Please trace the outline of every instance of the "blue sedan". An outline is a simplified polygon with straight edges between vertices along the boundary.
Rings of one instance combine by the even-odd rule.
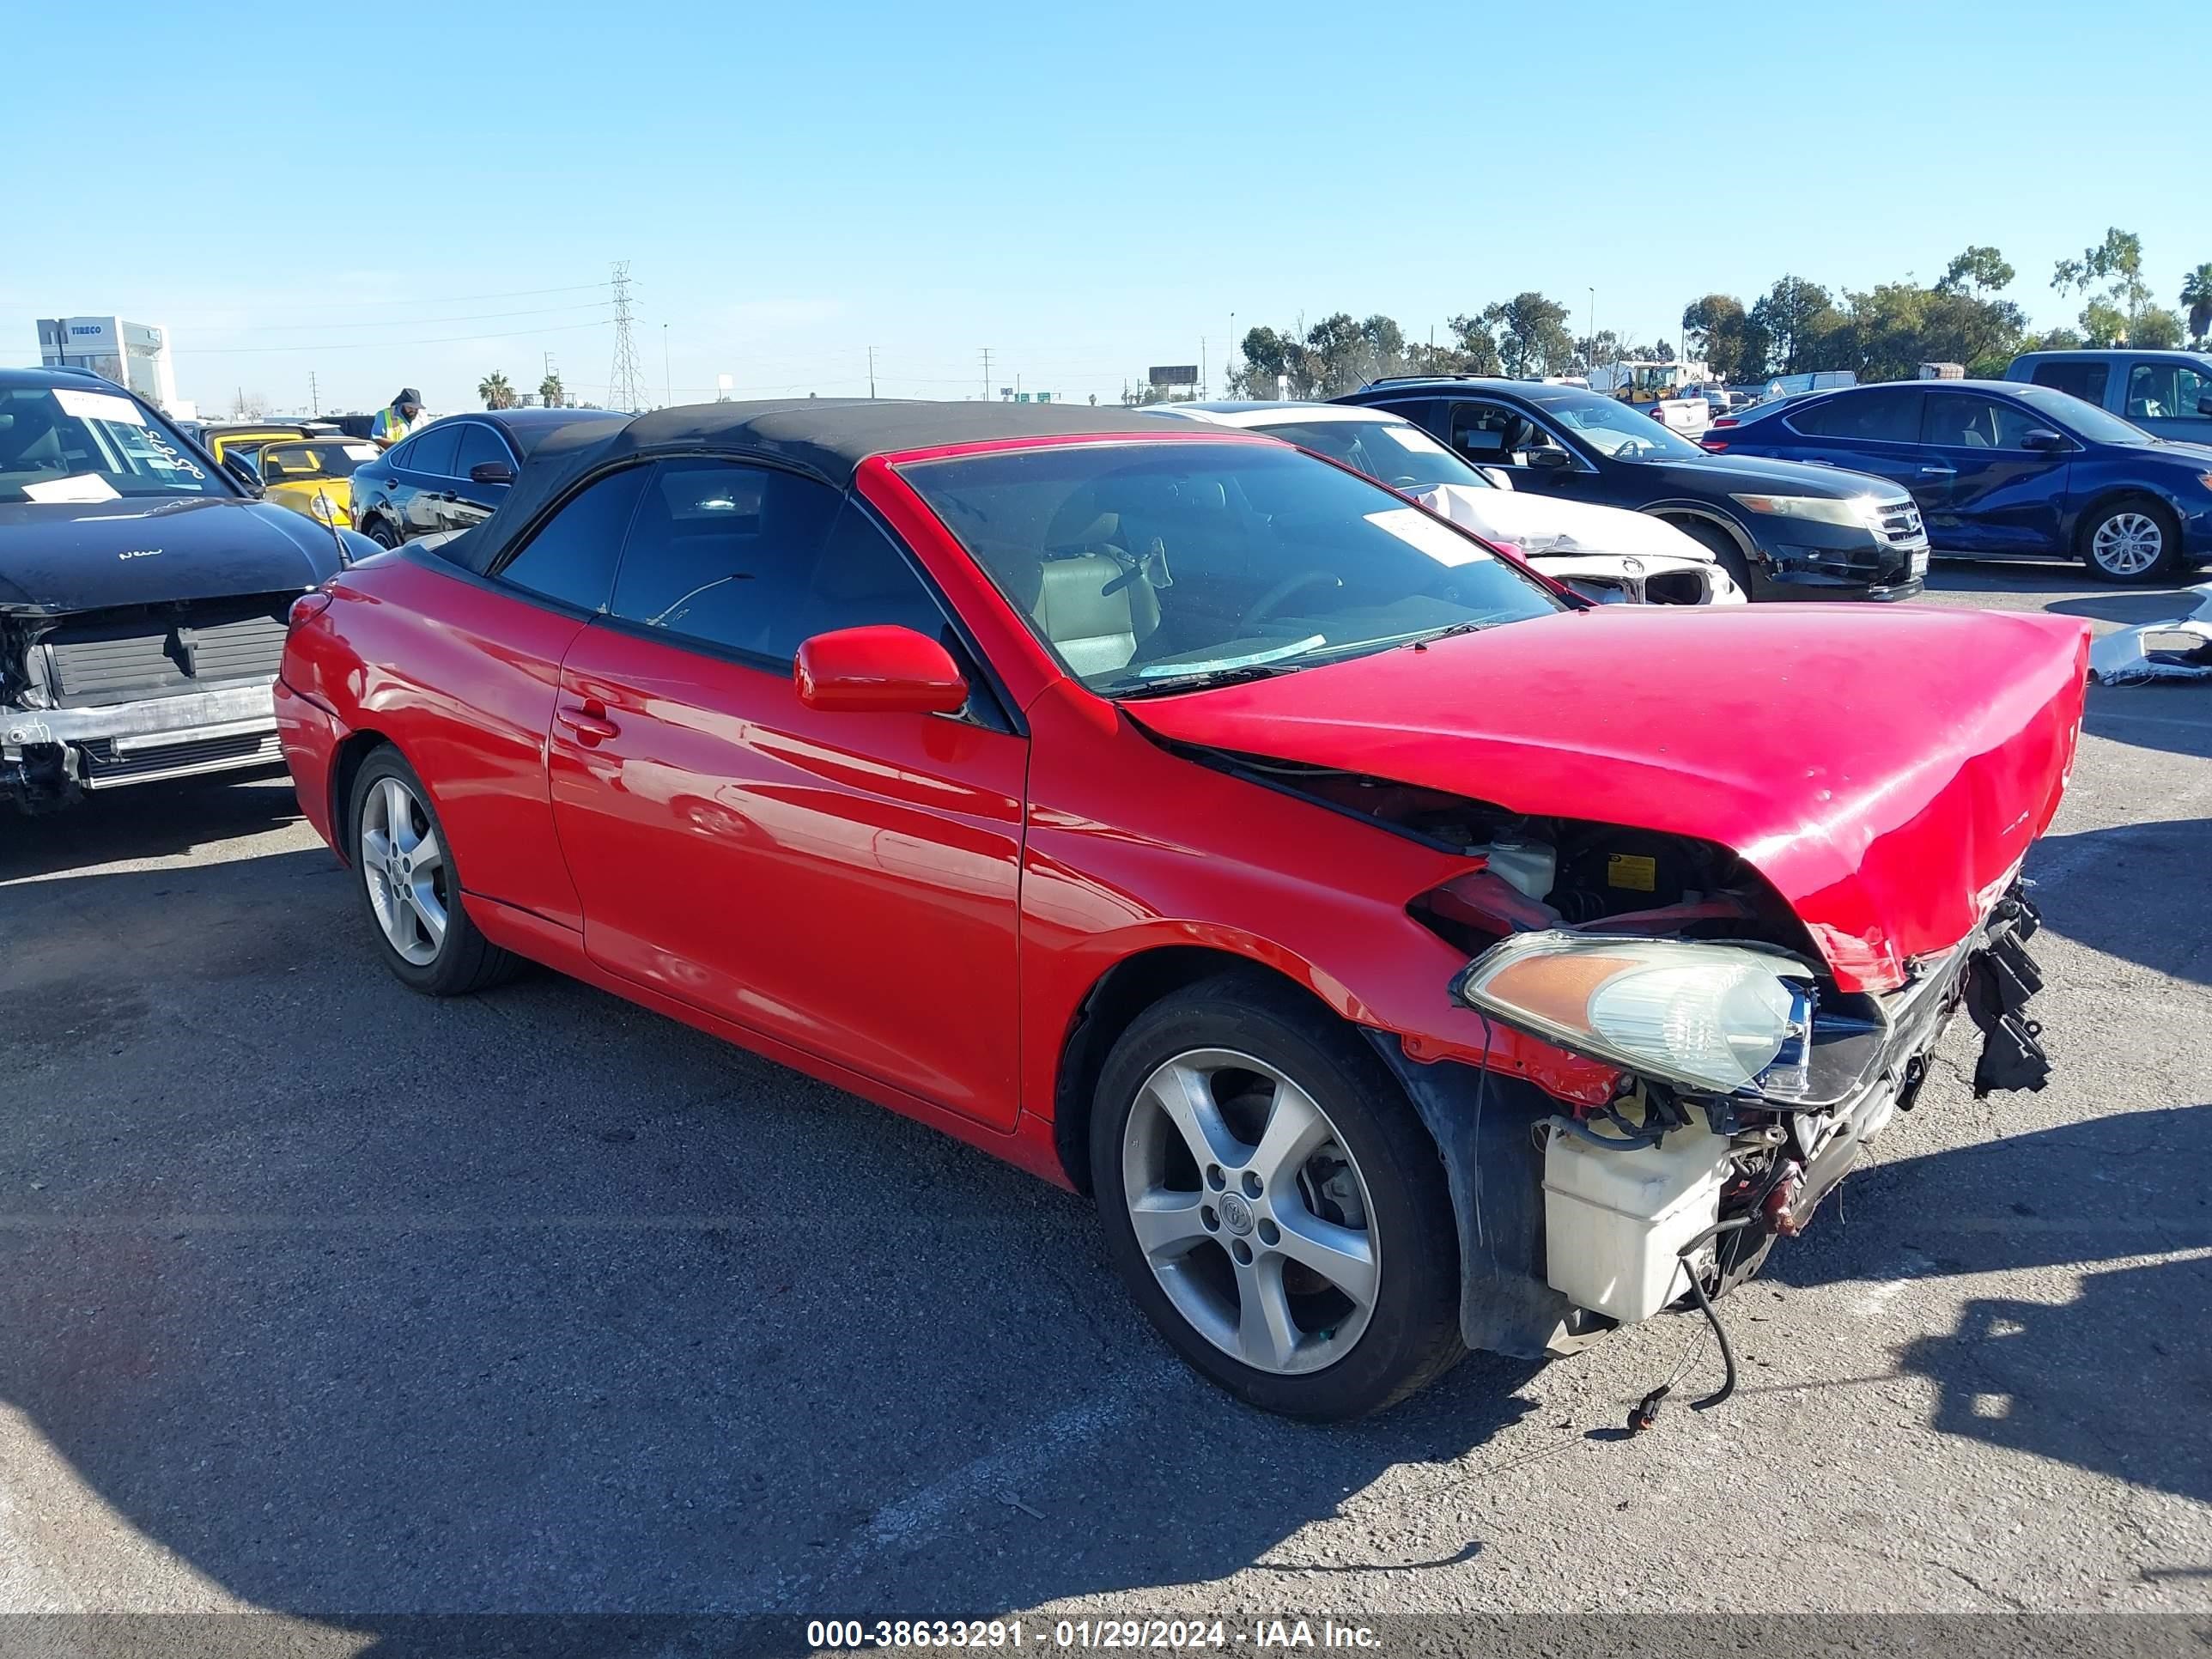
[[[2079,558],[2100,578],[2121,582],[2170,579],[2185,566],[2212,562],[2212,447],[2166,441],[2080,398],[2041,386],[2001,381],[1934,380],[1879,384],[1784,399],[1717,421],[1699,441],[1711,453],[1824,463],[1887,478],[1905,487],[1917,501],[1935,550],[1975,557]]]

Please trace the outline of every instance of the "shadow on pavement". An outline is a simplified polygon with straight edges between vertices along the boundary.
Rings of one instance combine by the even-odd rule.
[[[1867,1168],[1841,1188],[1848,1224],[1814,1231],[1770,1263],[1767,1278],[1800,1286],[1856,1279],[2005,1273],[2103,1261],[2119,1264],[2084,1276],[2073,1300],[2055,1304],[2017,1296],[1970,1300],[1954,1332],[1912,1342],[1901,1354],[1902,1369],[1932,1380],[1940,1393],[1934,1425],[1947,1431],[2057,1460],[2200,1501],[2212,1501],[2212,1437],[2205,1416],[2203,1324],[2211,1293],[2212,1203],[2212,1105],[2125,1113]],[[2200,1253],[2147,1263],[2131,1258]]]
[[[2065,836],[2049,836],[2033,850],[2026,869],[2030,878],[2054,867],[2075,875],[2094,866],[2100,878],[2093,881],[2058,879],[2035,894],[2046,924],[2054,933],[2109,956],[2180,979],[2212,983],[2212,888],[2201,880],[2174,881],[2174,872],[2212,868],[2212,818],[2137,821]]]
[[[794,1648],[808,1613],[995,1613],[1058,1596],[1202,1583],[1261,1563],[1284,1573],[1449,1564],[1481,1549],[1480,1538],[1424,1536],[1402,1560],[1288,1559],[1284,1540],[1401,1464],[1457,1460],[1532,1410],[1527,1369],[1480,1357],[1382,1419],[1324,1431],[1239,1407],[1175,1364],[1120,1291],[1086,1204],[919,1127],[574,983],[540,975],[483,998],[438,1003],[409,994],[379,969],[344,873],[319,848],[177,870],[103,872],[19,884],[0,898],[25,948],[0,957],[0,1000],[43,1009],[44,1039],[0,1074],[0,1389],[91,1495],[230,1595],[422,1650],[404,1614],[447,1611],[780,1612]]]
[[[179,854],[194,848],[289,824],[300,817],[290,779],[280,771],[238,778],[197,779],[139,786],[94,794],[58,811],[27,817],[0,805],[0,883],[108,863]]]

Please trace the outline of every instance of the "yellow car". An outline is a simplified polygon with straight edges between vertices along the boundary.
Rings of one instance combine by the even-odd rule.
[[[302,426],[262,422],[252,422],[210,423],[200,428],[200,441],[219,463],[234,455],[246,456],[267,442],[290,438],[304,439],[314,434]]]
[[[264,442],[246,457],[261,480],[266,501],[307,515],[321,523],[348,528],[352,526],[350,474],[380,452],[372,441],[341,437],[320,437],[303,440],[283,439]]]

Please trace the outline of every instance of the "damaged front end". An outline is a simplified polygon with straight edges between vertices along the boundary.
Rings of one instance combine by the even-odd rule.
[[[1481,1024],[1461,1064],[1421,1038],[1368,1033],[1442,1147],[1461,1229],[1463,1334],[1470,1345],[1527,1358],[1570,1353],[1607,1329],[1724,1292],[1758,1270],[1776,1238],[1795,1236],[1895,1113],[1916,1103],[1942,1031],[1963,1008],[1984,1034],[1974,1091],[2041,1088],[2050,1066],[2027,1006],[2043,981],[2027,946],[2039,921],[2014,872],[1997,884],[1978,926],[1950,948],[1911,959],[1895,989],[1847,988],[1820,956],[1805,924],[1753,867],[1719,844],[1595,822],[1518,817],[1492,805],[1362,775],[1237,757],[1271,781],[1465,855],[1467,871],[1412,901],[1409,915],[1468,955],[1449,995]]]
[[[270,690],[285,640],[287,608],[300,594],[293,591],[60,612],[29,607],[0,608],[0,800],[27,813],[68,806],[89,791],[233,769],[281,764]]]

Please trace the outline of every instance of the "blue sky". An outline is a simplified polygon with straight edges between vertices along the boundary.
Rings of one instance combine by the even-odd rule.
[[[2045,324],[2079,309],[2048,289],[2051,265],[2119,226],[2138,231],[2162,303],[2212,249],[2198,137],[2211,53],[2200,3],[1642,5],[1295,4],[744,5],[309,5],[264,13],[110,0],[73,73],[9,76],[13,143],[39,133],[38,159],[12,170],[0,262],[0,363],[36,361],[36,316],[112,312],[172,328],[183,394],[213,408],[240,387],[304,407],[312,369],[325,408],[378,406],[404,382],[455,408],[492,368],[533,388],[550,351],[573,390],[605,395],[613,348],[605,283],[612,260],[631,262],[641,353],[653,398],[704,399],[726,374],[741,393],[864,392],[871,344],[884,395],[975,396],[989,347],[994,383],[1110,399],[1149,363],[1219,359],[1230,328],[1383,311],[1417,338],[1455,313],[1535,288],[1626,333],[1668,336],[1685,302],[1716,289],[1750,298],[1786,270],[1838,288],[1937,273],[1967,243],[1995,243],[2021,273],[2011,295]]]

